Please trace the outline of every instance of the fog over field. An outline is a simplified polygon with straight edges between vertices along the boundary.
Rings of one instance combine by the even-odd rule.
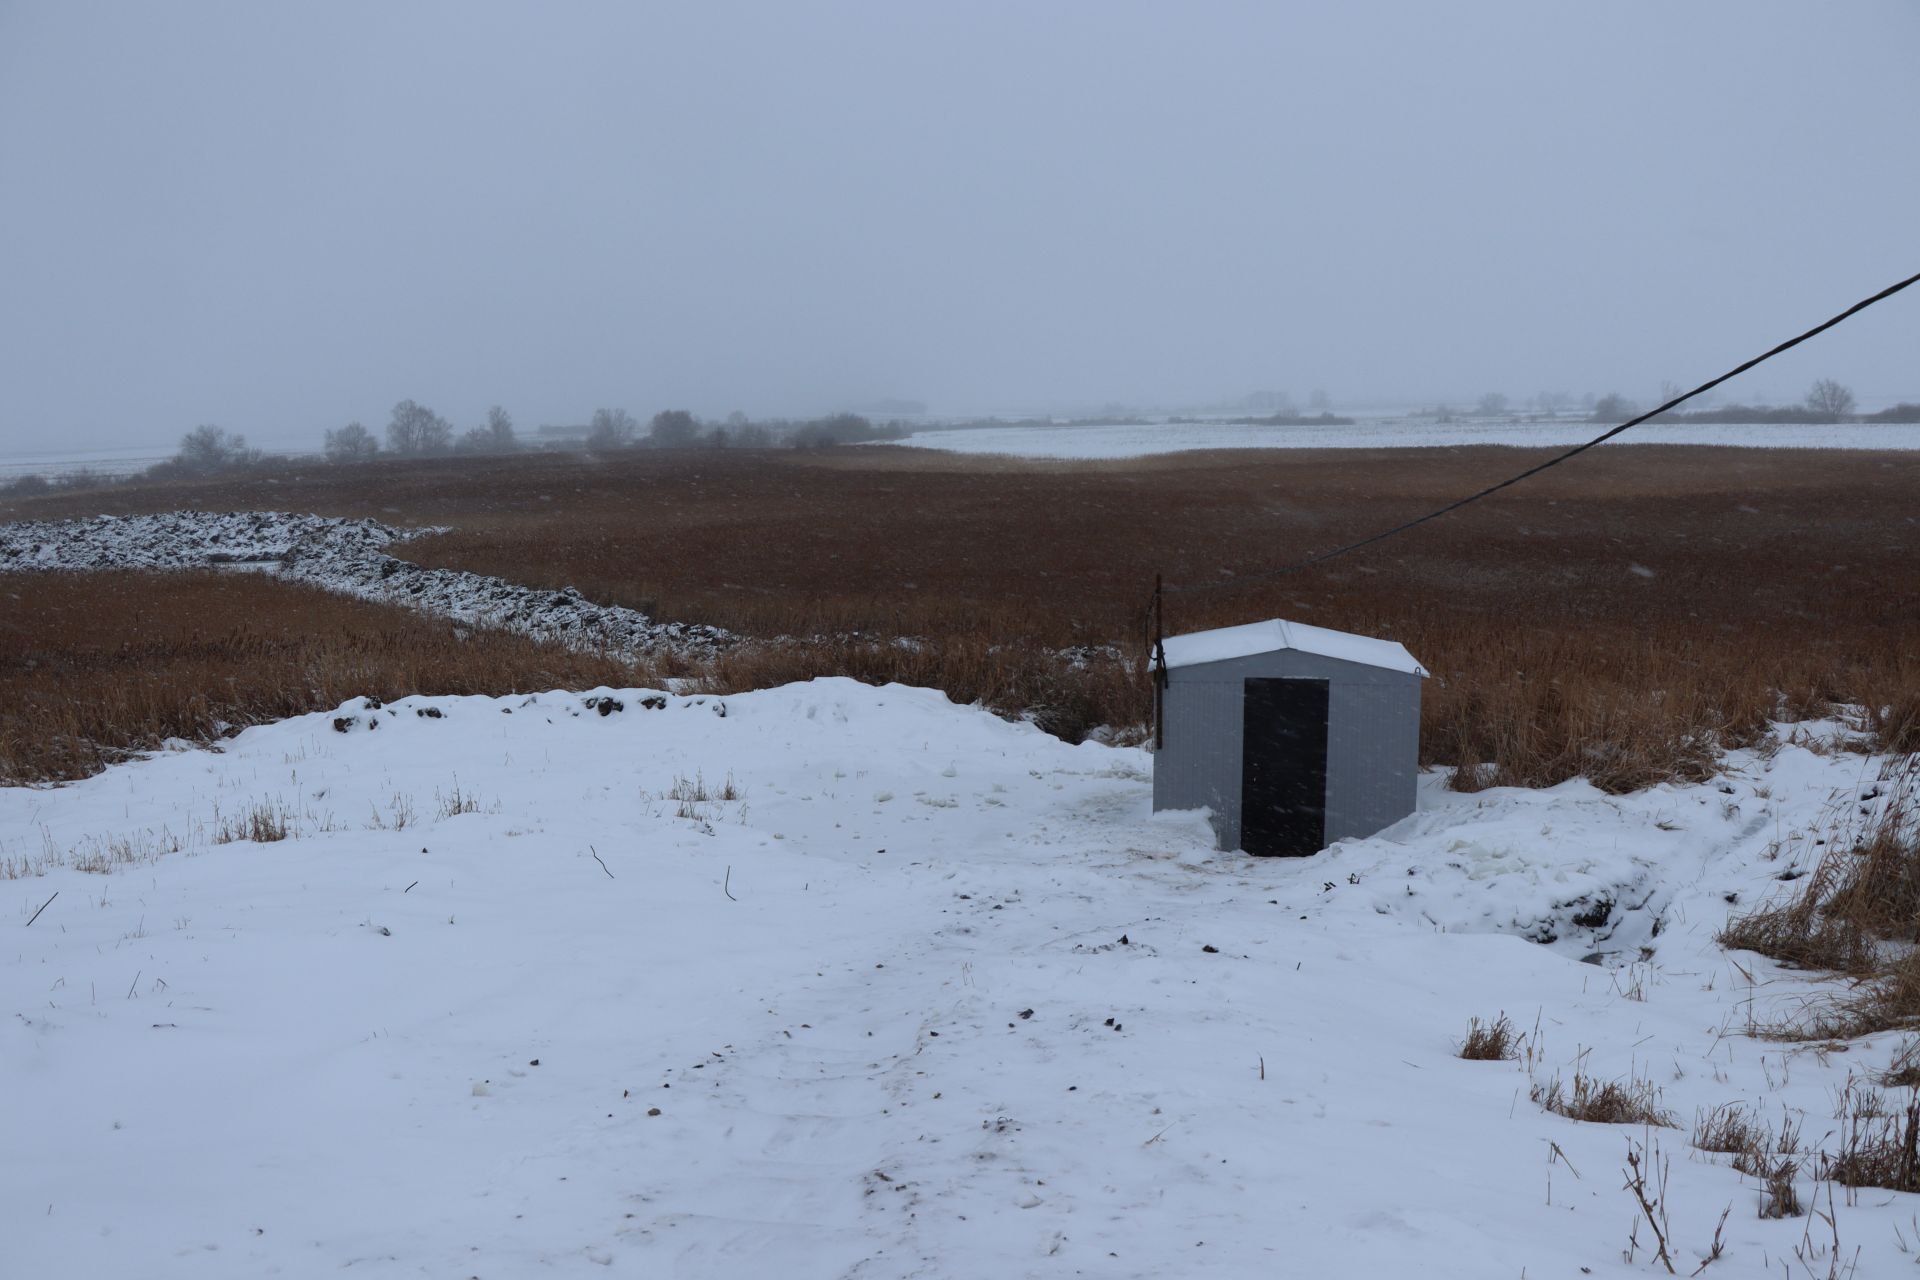
[[[570,4],[12,5],[0,9],[0,453],[169,446],[192,425],[214,422],[267,446],[307,445],[352,419],[378,428],[397,400],[419,399],[466,429],[499,402],[525,427],[584,422],[595,406],[800,415],[912,400],[939,414],[1205,408],[1257,391],[1326,392],[1333,406],[1618,391],[1647,404],[1664,381],[1690,385],[1915,269],[1918,9],[1892,0],[1822,8],[1778,3],[1433,6],[1402,1],[1359,6]],[[1902,298],[1728,390],[1729,398],[1795,400],[1820,376],[1848,383],[1867,407],[1920,396],[1913,303]]]

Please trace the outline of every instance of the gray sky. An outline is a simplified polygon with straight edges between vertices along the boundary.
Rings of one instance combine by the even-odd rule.
[[[523,425],[584,420],[595,405],[797,414],[892,395],[959,412],[1121,402],[1199,403],[1262,388],[1330,391],[1336,403],[1619,388],[1644,399],[1663,381],[1701,379],[1920,266],[1920,7],[1906,0],[1782,3],[969,4],[29,3],[0,0],[0,448],[169,441],[199,421],[294,444],[356,417],[378,430],[395,400],[416,397],[469,427],[497,400]],[[1920,394],[1920,297],[1901,297],[1729,392],[1796,397],[1817,375],[1839,376],[1869,401]]]

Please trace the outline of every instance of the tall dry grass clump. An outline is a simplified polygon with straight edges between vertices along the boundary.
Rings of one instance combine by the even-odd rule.
[[[503,632],[471,631],[400,608],[354,600],[260,574],[13,574],[0,581],[0,783],[47,782],[81,777],[173,738],[208,743],[241,726],[332,707],[358,695],[499,693],[642,682],[648,674],[627,663],[567,650]]]
[[[1796,1217],[1802,1210],[1796,1180],[1805,1161],[1801,1148],[1800,1122],[1784,1110],[1777,1130],[1756,1111],[1740,1103],[1731,1103],[1697,1112],[1691,1143],[1702,1152],[1729,1155],[1732,1167],[1760,1183],[1759,1217],[1766,1218]]]
[[[1878,689],[1870,689],[1864,696],[1867,726],[1880,750],[1887,753],[1910,754],[1920,752],[1920,682],[1894,681],[1883,697]]]
[[[1782,846],[1790,863],[1818,851],[1811,868],[1785,896],[1730,920],[1717,938],[1724,947],[1756,951],[1791,965],[1833,971],[1855,980],[1844,994],[1808,1008],[1778,1033],[1817,1038],[1848,1037],[1920,1022],[1920,755],[1890,761],[1875,782],[1831,806],[1826,824]]]
[[[1457,1051],[1457,1056],[1468,1061],[1503,1061],[1517,1058],[1522,1037],[1517,1033],[1509,1018],[1503,1012],[1495,1019],[1484,1023],[1476,1017],[1470,1019],[1468,1034]]]
[[[1580,1122],[1608,1124],[1628,1124],[1652,1127],[1679,1128],[1674,1114],[1660,1105],[1660,1089],[1650,1080],[1633,1073],[1622,1080],[1599,1080],[1576,1068],[1570,1086],[1564,1085],[1558,1074],[1545,1081],[1536,1080],[1529,1088],[1530,1099],[1541,1108]]]

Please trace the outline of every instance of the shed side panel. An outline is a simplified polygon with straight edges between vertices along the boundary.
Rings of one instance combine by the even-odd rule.
[[[1343,838],[1372,835],[1415,811],[1421,686],[1417,676],[1402,675],[1396,684],[1340,682],[1333,684],[1328,755],[1328,798],[1326,838],[1329,844]]]
[[[1239,846],[1242,771],[1243,697],[1242,681],[1172,680],[1165,691],[1163,709],[1164,742],[1153,758],[1154,809],[1212,809],[1214,827],[1223,850]]]

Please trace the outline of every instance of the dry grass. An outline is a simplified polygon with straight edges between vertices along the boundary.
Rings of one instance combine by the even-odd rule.
[[[1883,751],[1912,754],[1920,751],[1920,690],[1902,687],[1893,691],[1893,702],[1871,702],[1867,708],[1867,727]]]
[[[1678,1122],[1672,1113],[1659,1106],[1660,1090],[1650,1081],[1636,1075],[1617,1081],[1601,1081],[1576,1068],[1570,1088],[1564,1087],[1558,1074],[1546,1082],[1535,1081],[1530,1089],[1530,1098],[1542,1108],[1580,1122],[1678,1128]]]
[[[1788,964],[1834,971],[1854,980],[1841,996],[1813,1002],[1790,1021],[1768,1029],[1774,1034],[1801,1039],[1847,1038],[1920,1022],[1920,755],[1890,763],[1875,783],[1831,808],[1825,824],[1786,843],[1783,850],[1790,865],[1818,850],[1813,866],[1785,897],[1731,920],[1717,937],[1722,946],[1759,952]]]
[[[464,632],[450,624],[389,606],[353,600],[257,574],[115,574],[0,575],[0,783],[42,782],[81,777],[173,738],[209,743],[239,727],[338,705],[356,695],[501,693],[646,681],[647,674],[625,663],[564,650],[498,632]]]
[[[191,838],[178,835],[166,828],[105,837],[89,836],[74,845],[62,848],[43,827],[40,853],[0,858],[0,882],[39,876],[56,867],[65,867],[91,874],[105,875],[126,867],[146,865],[166,854],[179,852],[191,844]]]
[[[1770,1171],[1760,1174],[1761,1194],[1758,1216],[1764,1219],[1798,1218],[1803,1213],[1803,1205],[1798,1195],[1796,1176],[1800,1168],[1798,1160],[1782,1157],[1775,1162]]]
[[[1742,1104],[1734,1103],[1698,1112],[1691,1141],[1694,1147],[1704,1152],[1730,1155],[1732,1167],[1761,1183],[1760,1216],[1767,1219],[1796,1216],[1802,1211],[1796,1181],[1802,1165],[1799,1125],[1784,1110],[1778,1131]]]
[[[821,673],[928,684],[1076,737],[1093,726],[1139,727],[1148,717],[1147,687],[1138,676],[1148,591],[1156,571],[1173,584],[1248,575],[1428,509],[1542,456],[1530,450],[1464,449],[1197,454],[1094,464],[1019,462],[876,448],[803,453],[649,452],[595,463],[563,455],[306,469],[0,502],[0,519],[156,509],[273,507],[454,525],[456,532],[412,545],[409,557],[548,587],[577,586],[591,598],[762,636],[866,636],[735,656],[713,675],[715,689],[735,690]],[[1920,560],[1911,554],[1912,454],[1611,446],[1413,533],[1324,568],[1219,594],[1169,596],[1168,624],[1175,632],[1275,615],[1401,639],[1436,675],[1425,688],[1422,753],[1425,763],[1463,766],[1462,784],[1550,784],[1581,773],[1614,791],[1709,773],[1719,749],[1751,742],[1775,717],[1826,714],[1837,701],[1868,707],[1868,728],[1895,746],[1919,734],[1920,665],[1909,639],[1920,592]],[[1112,644],[1120,660],[1075,667],[1053,657],[1063,647]]]
[[[1770,1136],[1763,1121],[1750,1115],[1743,1104],[1733,1103],[1698,1112],[1691,1140],[1692,1146],[1702,1151],[1750,1158],[1754,1153],[1766,1151],[1770,1145]]]
[[[216,813],[211,842],[219,844],[247,841],[258,843],[271,843],[288,839],[298,833],[294,814],[282,803],[261,800],[251,805],[239,815],[228,817]]]
[[[1909,1039],[1895,1053],[1887,1069],[1876,1077],[1876,1083],[1887,1088],[1899,1088],[1920,1089],[1920,1039]]]
[[[437,816],[442,820],[465,814],[482,812],[482,806],[477,798],[462,789],[456,776],[449,791],[445,793],[435,792],[435,805]]]
[[[1519,1037],[1507,1016],[1502,1012],[1494,1021],[1484,1024],[1477,1018],[1470,1019],[1469,1031],[1458,1052],[1459,1058],[1476,1061],[1492,1061],[1511,1060],[1518,1057]]]
[[[1889,1109],[1879,1092],[1861,1087],[1851,1081],[1841,1094],[1837,1117],[1840,1127],[1838,1152],[1821,1156],[1820,1176],[1848,1187],[1875,1187],[1908,1192],[1920,1192],[1920,1095],[1898,1109]]]

